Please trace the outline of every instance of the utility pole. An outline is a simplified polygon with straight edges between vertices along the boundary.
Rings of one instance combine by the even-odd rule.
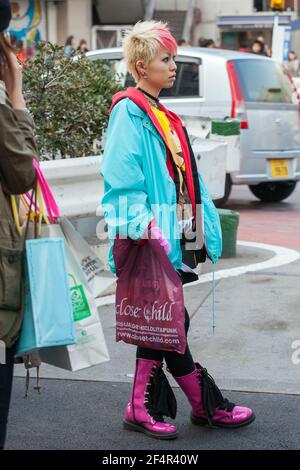
[[[295,17],[296,15],[295,19],[299,18],[298,17],[299,9],[299,2],[298,0],[294,0],[294,7]]]
[[[144,17],[144,21],[152,20],[156,5],[156,0],[145,0],[144,5],[145,3],[145,10]]]
[[[182,33],[182,38],[189,42],[190,40],[191,32],[193,21],[194,8],[195,4],[194,5],[194,0],[189,0],[188,3],[186,15]]]

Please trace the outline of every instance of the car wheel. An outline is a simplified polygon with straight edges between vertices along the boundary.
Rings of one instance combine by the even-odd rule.
[[[219,208],[223,206],[227,201],[230,195],[232,187],[232,183],[230,174],[226,174],[225,185],[225,189],[223,198],[217,199],[213,201],[216,207]]]
[[[257,185],[249,185],[250,191],[259,199],[264,202],[278,202],[283,200],[287,198],[292,194],[295,189],[297,182],[293,181],[287,181],[285,182],[271,182],[261,183]]]

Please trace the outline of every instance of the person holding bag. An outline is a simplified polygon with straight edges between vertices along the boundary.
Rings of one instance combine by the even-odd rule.
[[[123,281],[129,271],[136,278],[133,285],[138,285],[138,272],[147,273],[147,267],[137,266],[136,273],[126,269],[126,259],[140,258],[136,252],[137,245],[142,251],[151,238],[160,244],[161,263],[165,264],[166,256],[183,284],[197,279],[196,266],[208,257],[214,264],[220,256],[222,243],[219,216],[206,190],[203,180],[199,175],[187,132],[180,118],[160,103],[159,96],[162,89],[170,89],[175,83],[177,66],[174,59],[177,51],[176,42],[165,23],[153,21],[141,21],[125,34],[123,45],[128,70],[136,82],[136,86],[115,94],[113,98],[109,123],[105,139],[101,173],[104,178],[104,193],[102,205],[110,242],[109,260],[110,270],[118,275],[117,283]],[[157,439],[174,439],[178,435],[176,426],[164,421],[164,416],[176,417],[175,397],[162,370],[164,359],[167,367],[187,397],[192,407],[191,421],[195,424],[233,428],[248,425],[256,419],[251,409],[237,406],[225,399],[207,370],[194,360],[187,343],[183,353],[163,347],[159,348],[141,347],[137,341],[136,366],[130,399],[125,411],[124,429],[142,432]],[[128,324],[130,318],[138,317],[140,309],[135,305],[129,305],[122,313]],[[189,328],[189,314],[183,306],[182,318],[186,336]],[[155,294],[147,299],[152,306],[156,303]],[[136,295],[128,288],[128,298]]]
[[[10,2],[6,0],[0,0],[0,338],[1,358],[6,358],[0,365],[0,449],[4,448],[12,383],[15,348],[22,322],[23,283],[22,276],[22,241],[14,222],[10,200],[10,196],[22,194],[34,187],[36,179],[36,172],[32,162],[38,153],[33,133],[34,123],[27,109],[22,90],[22,70],[4,31],[8,27],[11,17]]]

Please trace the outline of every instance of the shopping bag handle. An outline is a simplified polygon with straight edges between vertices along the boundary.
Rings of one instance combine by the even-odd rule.
[[[44,199],[46,207],[51,223],[54,224],[56,219],[60,217],[60,210],[56,202],[52,192],[43,174],[38,161],[35,158],[33,161],[33,165],[36,171],[37,180],[41,189],[42,195]]]
[[[37,181],[35,181],[34,187],[33,187],[30,199],[28,214],[27,220],[26,223],[24,236],[23,241],[22,252],[25,253],[26,242],[28,231],[31,214],[33,213],[32,209],[33,201],[34,196],[35,198],[35,205],[37,202],[37,193],[36,189],[37,185]],[[34,237],[37,238],[38,236],[37,216],[38,215],[34,214]]]

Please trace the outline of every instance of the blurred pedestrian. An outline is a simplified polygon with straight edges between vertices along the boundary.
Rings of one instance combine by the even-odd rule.
[[[74,36],[71,35],[67,37],[65,44],[64,52],[65,56],[70,57],[71,57],[74,52],[76,48],[76,42]]]
[[[299,60],[295,51],[290,50],[288,54],[288,61],[286,64],[287,69],[288,69],[293,77],[296,77],[300,75],[299,70]]]
[[[213,39],[200,38],[198,42],[199,46],[199,47],[210,48],[217,48],[217,47]]]
[[[9,41],[3,32],[8,27],[11,16],[9,0],[0,0],[0,202],[0,322],[0,359],[5,351],[5,361],[0,366],[0,451],[4,448],[13,376],[15,345],[18,338],[22,320],[23,289],[22,268],[22,243],[14,222],[10,202],[10,195],[22,194],[30,190],[35,184],[35,171],[33,165],[33,159],[37,154],[37,149],[33,134],[34,123],[26,107],[22,91],[22,68],[19,64]]]
[[[179,39],[178,43],[177,43],[179,47],[189,47],[191,46],[189,42],[186,40],[182,38],[183,39]]]
[[[87,41],[85,39],[81,39],[79,43],[79,45],[77,49],[77,51],[82,52],[80,53],[85,53],[89,51],[89,49],[87,47]]]
[[[265,47],[266,56],[270,58],[272,57],[272,47],[268,45]]]
[[[257,36],[256,40],[260,41],[263,45],[264,47],[264,51],[265,55],[270,57],[270,47],[266,42],[265,37],[262,35],[258,35],[260,36]]]
[[[27,56],[24,50],[24,45],[22,40],[17,40],[16,43],[15,48],[16,46],[16,56],[20,63],[24,63],[26,61],[27,57]]]
[[[16,35],[10,35],[10,43],[13,47],[15,51],[17,58],[21,63],[25,62],[27,58],[27,54],[25,53],[23,41],[20,39],[18,39]]]
[[[266,56],[265,50],[265,46],[264,45],[260,40],[256,39],[252,44],[250,48],[250,52],[257,55],[262,55]]]

